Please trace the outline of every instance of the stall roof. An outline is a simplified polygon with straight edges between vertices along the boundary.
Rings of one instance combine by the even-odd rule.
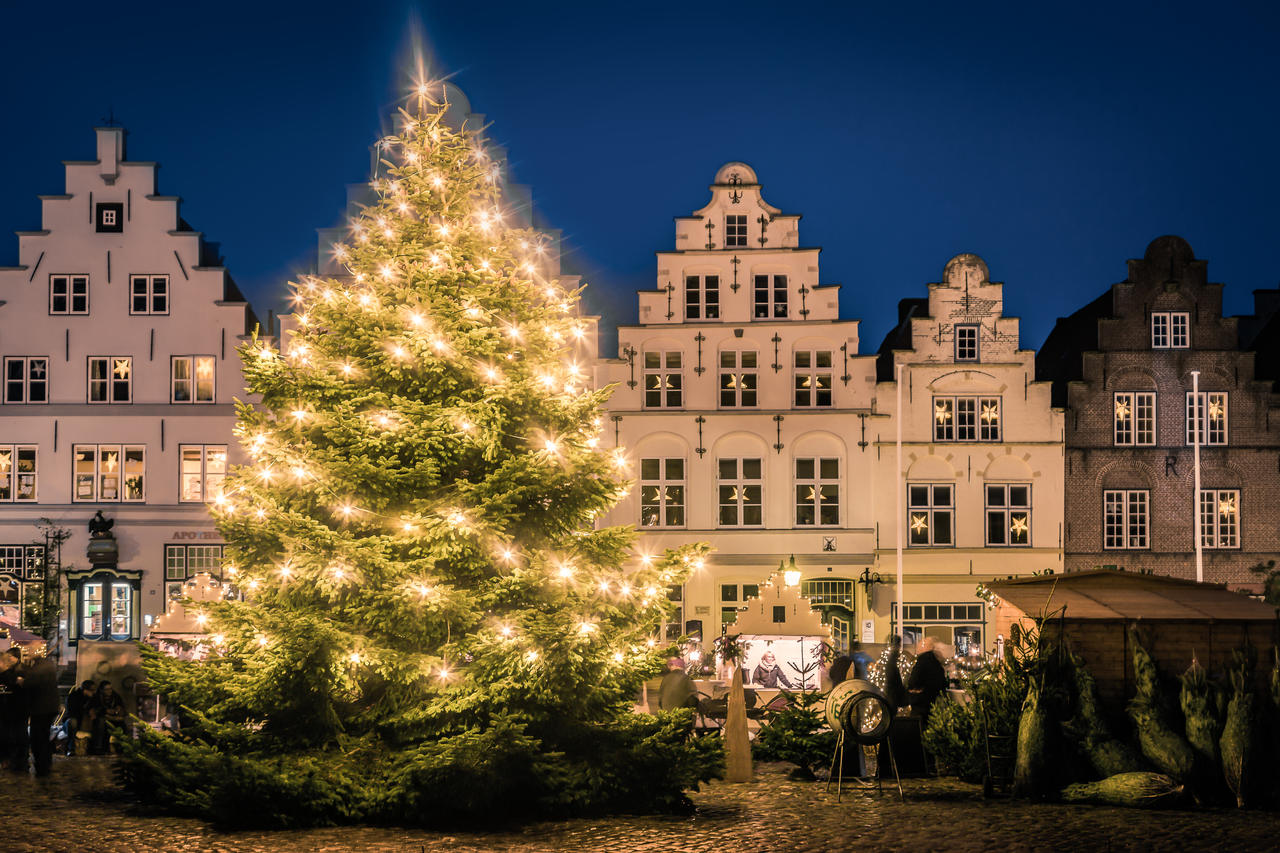
[[[1275,607],[1227,589],[1225,585],[1205,583],[1163,576],[1108,570],[1095,570],[991,582],[987,585],[999,598],[1030,615],[1055,611],[1066,605],[1066,619],[1088,620],[1273,621],[1278,617]]]

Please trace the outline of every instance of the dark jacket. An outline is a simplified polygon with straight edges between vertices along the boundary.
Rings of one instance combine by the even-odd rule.
[[[28,695],[28,713],[33,716],[44,715],[57,715],[61,709],[62,705],[57,686],[57,673],[55,663],[47,657],[40,657],[23,666],[20,673],[23,679],[23,685]]]
[[[24,726],[28,715],[27,706],[27,691],[17,684],[17,678],[23,668],[19,665],[14,665],[0,673],[0,727],[10,727],[20,724]]]
[[[936,653],[930,651],[919,654],[908,677],[907,686],[910,704],[914,715],[927,716],[933,703],[942,692],[946,690],[948,682],[944,668]]]
[[[780,667],[765,668],[763,664],[759,664],[752,673],[752,684],[766,688],[778,688],[780,683],[782,687],[790,689],[793,687]]]

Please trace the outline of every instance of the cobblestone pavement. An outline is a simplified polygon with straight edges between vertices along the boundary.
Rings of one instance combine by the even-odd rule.
[[[281,851],[403,851],[407,853],[495,851],[513,853],[536,851],[625,851],[629,853],[727,851],[734,853],[837,851],[1106,851],[1229,851],[1274,850],[1280,842],[1280,815],[1255,812],[1150,812],[1111,808],[984,801],[977,787],[948,780],[905,780],[905,804],[888,785],[883,793],[846,789],[842,803],[820,783],[790,781],[782,765],[760,765],[752,785],[714,783],[693,795],[698,812],[684,816],[640,816],[545,823],[512,832],[449,834],[380,827],[346,827],[300,831],[221,833],[196,820],[137,815],[127,796],[115,786],[106,759],[59,758],[50,779],[4,775],[0,814],[0,849],[8,853],[43,851]]]

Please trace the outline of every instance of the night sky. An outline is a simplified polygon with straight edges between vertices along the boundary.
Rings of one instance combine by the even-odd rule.
[[[716,167],[740,159],[758,170],[767,202],[803,217],[801,243],[823,246],[822,283],[843,283],[842,316],[862,319],[862,351],[875,350],[894,320],[897,299],[923,294],[954,253],[980,253],[1006,288],[1006,313],[1023,317],[1023,346],[1039,347],[1054,321],[1125,277],[1125,262],[1162,233],[1180,233],[1209,264],[1210,279],[1227,283],[1227,312],[1250,311],[1252,289],[1278,286],[1280,249],[1280,3],[1125,4],[881,3],[622,3],[314,2],[73,4],[0,2],[0,232],[39,227],[38,195],[62,192],[62,159],[94,159],[93,129],[110,110],[129,128],[129,159],[161,162],[161,192],[182,195],[184,219],[222,247],[228,267],[262,314],[283,304],[284,282],[313,262],[317,229],[341,219],[346,184],[366,179],[370,146],[409,80],[416,40],[424,44],[435,73],[451,73],[509,151],[514,179],[532,186],[541,220],[566,232],[572,268],[591,283],[588,305],[610,324],[635,320],[635,289],[655,286],[654,251],[673,246],[673,218],[704,206]],[[16,263],[16,237],[0,237],[0,264]]]

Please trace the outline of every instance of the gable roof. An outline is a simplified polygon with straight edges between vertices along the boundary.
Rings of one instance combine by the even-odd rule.
[[[1178,578],[1101,569],[1089,571],[997,581],[986,584],[998,597],[1029,615],[1055,611],[1065,605],[1065,618],[1074,620],[1245,621],[1276,621],[1277,608],[1228,589],[1224,584],[1201,583]]]

